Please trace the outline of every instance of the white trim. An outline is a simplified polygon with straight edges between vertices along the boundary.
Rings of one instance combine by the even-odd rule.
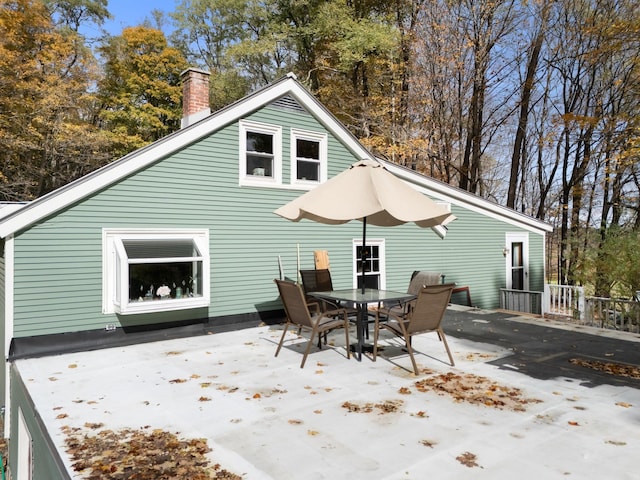
[[[399,177],[415,185],[419,190],[452,203],[538,234],[552,231],[552,227],[548,224],[488,201],[469,193],[388,162],[377,159],[319,102],[290,74],[278,81],[190,126],[155,142],[32,202],[0,223],[0,237],[5,237],[29,226],[65,207],[126,177],[162,158],[210,134],[223,126],[228,125],[283,96],[289,95],[315,116],[321,124],[339,140],[356,158],[377,160]],[[292,187],[282,184],[285,189]]]
[[[460,206],[466,209],[529,231],[538,234],[544,234],[553,230],[552,226],[544,222],[489,201],[478,196],[444,183],[417,173],[400,166],[378,159],[388,170],[400,178],[408,182],[419,191],[440,200],[449,202],[454,205]]]
[[[239,158],[239,185],[243,186],[278,187],[282,186],[282,128],[281,126],[244,120],[239,120],[239,146],[238,150]],[[272,167],[274,175],[261,177],[253,175],[249,175],[246,168],[247,164],[247,156],[246,134],[249,132],[259,133],[273,136],[273,163]]]
[[[291,176],[290,183],[296,185],[311,188],[327,181],[328,169],[328,138],[326,133],[322,133],[292,128],[290,134],[290,165]],[[297,165],[298,161],[297,152],[297,139],[307,140],[319,143],[319,176],[318,181],[301,180],[297,178]]]
[[[0,238],[25,228],[81,199],[86,197],[146,167],[159,159],[177,151],[224,126],[230,124],[281,97],[288,94],[294,98],[308,111],[312,112],[325,127],[336,136],[358,158],[374,158],[345,127],[296,80],[289,75],[193,125],[178,131],[93,172],[32,202],[0,224]]]
[[[512,258],[513,252],[511,246],[514,242],[522,243],[523,277],[523,286],[522,290],[526,291],[529,290],[529,236],[528,232],[505,232],[505,244],[504,248],[506,249],[505,262],[505,284],[507,289],[513,289],[512,280]]]
[[[32,438],[21,407],[19,408],[18,415],[18,427],[16,443],[17,459],[17,475],[15,475],[15,480],[31,480],[33,473],[33,447]]]
[[[5,240],[4,250],[5,264],[5,288],[4,311],[5,326],[4,333],[5,334],[4,343],[5,361],[8,356],[11,342],[14,332],[14,289],[15,281],[14,277],[15,267],[15,241],[13,235],[9,235]]]
[[[102,230],[103,271],[102,280],[102,313],[107,314],[119,313],[123,315],[148,313],[206,307],[210,305],[210,272],[209,233],[208,229],[127,229],[106,228]],[[121,241],[128,239],[159,239],[157,238],[180,239],[191,239],[197,243],[202,259],[202,296],[187,298],[175,298],[164,300],[128,303],[128,279],[127,270],[120,268],[121,279],[116,283],[116,278],[118,259],[117,250],[121,249]],[[119,292],[121,297],[125,288],[127,292],[126,299],[120,305],[117,301],[116,285],[120,285],[123,291]],[[124,255],[120,251],[120,256]]]
[[[11,342],[14,334],[14,306],[15,264],[15,242],[14,235],[12,234],[5,239],[4,251],[5,265],[5,283],[4,316],[5,321],[4,330],[4,356],[3,360],[5,372],[5,379],[4,386],[5,390],[4,403],[5,409],[4,416],[5,420],[4,425],[4,438],[9,438],[11,430],[10,428],[11,408],[11,373],[10,364],[8,360]]]
[[[386,289],[386,240],[383,238],[366,238],[366,242],[367,246],[375,246],[379,247],[379,272],[378,270],[379,278],[379,289]],[[359,275],[357,269],[357,265],[361,259],[357,257],[357,247],[362,245],[362,238],[354,238],[352,241],[352,288],[358,288],[357,282]]]

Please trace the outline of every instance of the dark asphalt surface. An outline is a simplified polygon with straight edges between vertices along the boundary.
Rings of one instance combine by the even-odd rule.
[[[571,359],[620,364],[637,367],[640,371],[640,342],[624,340],[510,320],[515,314],[499,312],[458,311],[449,309],[443,322],[443,328],[448,336],[484,343],[494,344],[512,351],[513,354],[487,363],[513,371],[515,366],[519,372],[541,380],[559,377],[566,377],[579,380],[582,385],[591,387],[604,384],[640,388],[640,379],[607,373],[591,368],[571,363]],[[630,338],[638,339],[640,335],[629,333]]]

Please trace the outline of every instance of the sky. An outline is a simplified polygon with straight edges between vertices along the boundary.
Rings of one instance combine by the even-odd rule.
[[[147,18],[152,19],[151,10],[160,10],[166,13],[173,12],[182,0],[109,0],[107,7],[113,18],[107,21],[103,26],[110,35],[119,35],[122,31],[122,29],[131,26],[136,26],[140,24]],[[85,29],[85,35],[98,37],[101,33],[98,27],[88,26]]]

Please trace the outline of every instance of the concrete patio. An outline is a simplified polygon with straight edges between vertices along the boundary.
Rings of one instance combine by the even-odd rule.
[[[207,454],[211,462],[246,479],[506,479],[602,478],[636,479],[640,470],[640,380],[603,372],[570,362],[576,358],[621,363],[638,368],[640,364],[640,338],[636,335],[569,326],[543,320],[451,307],[444,324],[457,366],[449,366],[444,348],[435,334],[415,338],[416,358],[423,374],[413,375],[410,360],[398,342],[384,336],[385,351],[377,361],[346,359],[341,331],[330,337],[329,349],[313,349],[303,370],[299,368],[305,341],[290,333],[278,358],[273,356],[282,331],[279,324],[130,346],[16,361],[19,371],[70,473],[74,471],[64,443],[71,428],[91,436],[105,429],[162,429],[183,438],[205,438],[212,451]]]

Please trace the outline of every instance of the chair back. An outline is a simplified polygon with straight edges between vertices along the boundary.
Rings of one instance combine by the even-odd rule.
[[[314,269],[312,270],[300,270],[301,277],[305,294],[315,291],[329,291],[333,290],[331,275],[329,269]]]
[[[441,283],[442,273],[423,271],[414,271],[412,275],[410,283],[407,292],[412,295],[418,295],[423,287],[433,285],[437,285]]]
[[[291,281],[275,279],[280,295],[288,320],[292,323],[313,328],[312,318],[310,313],[303,293],[299,285]]]
[[[434,330],[439,328],[450,300],[451,295],[454,285],[452,284],[444,285],[433,285],[422,288],[419,293],[414,307],[411,312],[407,328],[407,333],[412,334]]]

